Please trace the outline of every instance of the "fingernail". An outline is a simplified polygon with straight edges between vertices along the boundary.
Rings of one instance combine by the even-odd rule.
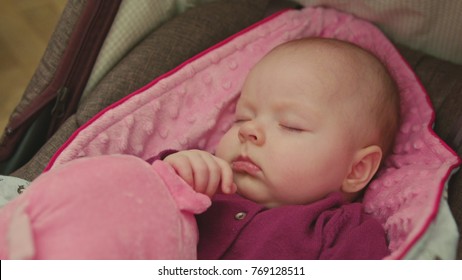
[[[231,187],[231,194],[235,193],[237,190],[237,186],[234,182]]]

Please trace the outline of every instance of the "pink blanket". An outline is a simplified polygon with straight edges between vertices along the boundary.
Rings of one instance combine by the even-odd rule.
[[[377,177],[371,184],[364,199],[366,209],[381,221],[388,234],[391,254],[388,258],[419,258],[450,257],[451,252],[443,256],[438,252],[427,249],[443,246],[430,246],[432,239],[428,233],[440,224],[443,213],[450,226],[442,243],[450,250],[457,240],[457,231],[451,228],[450,215],[440,209],[448,206],[443,195],[446,183],[452,172],[460,163],[460,159],[432,130],[434,113],[424,89],[410,68],[394,47],[376,27],[350,15],[323,8],[307,8],[299,11],[289,10],[275,15],[241,32],[193,58],[103,111],[78,130],[56,154],[46,169],[54,170],[66,163],[77,159],[99,155],[127,154],[146,159],[166,149],[184,149],[197,147],[213,152],[218,140],[232,123],[235,103],[246,75],[251,67],[275,46],[292,39],[315,36],[336,38],[357,44],[375,53],[389,68],[400,87],[402,103],[402,124],[394,151]]]

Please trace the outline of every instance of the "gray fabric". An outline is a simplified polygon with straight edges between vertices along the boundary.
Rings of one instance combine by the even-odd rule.
[[[369,0],[356,0],[352,1],[338,0],[294,0],[305,5],[328,6],[346,12],[371,22],[378,26],[391,40],[442,59],[462,64],[462,36],[460,36],[460,28],[462,25],[462,1],[452,0],[437,1],[431,0],[383,0],[379,1]]]

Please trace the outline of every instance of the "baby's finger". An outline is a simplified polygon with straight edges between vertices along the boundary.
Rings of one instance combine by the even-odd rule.
[[[237,187],[234,182],[233,179],[233,172],[229,164],[225,161],[219,158],[217,158],[217,162],[219,165],[221,169],[221,189],[223,193],[227,194],[231,194],[236,192],[237,191]]]
[[[191,186],[194,187],[194,179],[193,172],[189,158],[185,156],[179,156],[175,158],[167,161],[173,168],[178,175]]]
[[[207,165],[208,169],[208,180],[205,192],[205,194],[209,196],[210,197],[214,195],[219,185],[221,178],[221,167],[216,161],[214,156],[210,154],[207,154],[203,153],[205,154],[201,154],[202,158]]]
[[[209,169],[207,164],[204,160],[200,155],[201,154],[194,154],[193,165],[194,187],[194,191],[205,194],[207,190],[208,183],[209,177]]]

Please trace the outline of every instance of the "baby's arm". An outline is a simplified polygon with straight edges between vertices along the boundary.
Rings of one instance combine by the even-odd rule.
[[[205,194],[210,197],[214,195],[220,187],[222,192],[226,194],[230,194],[235,192],[237,188],[233,181],[233,175],[232,170],[228,163],[221,159],[205,151],[197,150],[185,150],[169,155],[163,160],[171,165],[179,176],[189,184],[197,192]]]

